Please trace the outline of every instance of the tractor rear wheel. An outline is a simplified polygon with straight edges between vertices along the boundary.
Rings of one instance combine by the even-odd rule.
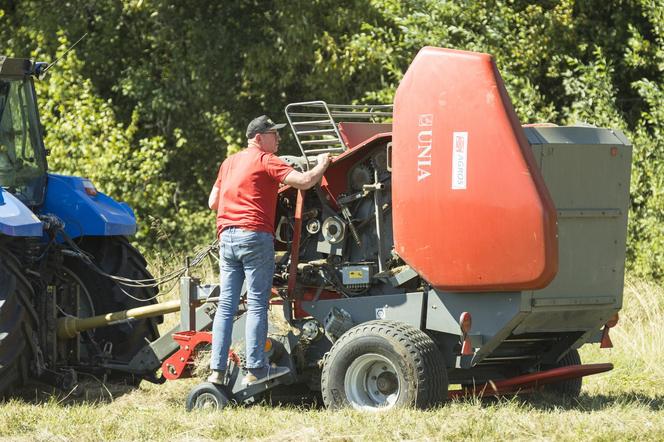
[[[129,287],[120,285],[113,280],[95,271],[78,258],[66,258],[64,277],[81,286],[81,292],[91,305],[89,314],[94,315],[124,310],[156,303],[155,299],[158,289],[146,287]],[[80,248],[93,255],[95,265],[105,273],[135,280],[145,280],[153,277],[148,273],[146,259],[123,237],[83,237],[78,244]],[[152,341],[159,337],[157,325],[161,318],[151,318],[131,321],[89,331],[89,337],[101,349],[110,350],[114,361],[124,363],[129,362],[146,344],[146,339]],[[134,380],[132,375],[119,373],[119,378],[130,381]]]
[[[18,387],[28,379],[28,370],[31,354],[29,342],[36,319],[31,304],[34,294],[33,290],[30,284],[21,273],[19,263],[13,255],[3,249],[0,253],[0,397],[4,396],[10,389]]]
[[[400,407],[416,406],[421,409],[441,403],[447,397],[448,381],[443,356],[433,340],[422,331],[404,323],[382,320],[367,322],[354,327],[345,333],[335,342],[324,363],[321,379],[321,387],[324,404],[329,408],[353,407],[357,409],[370,411]]]
[[[567,380],[556,383],[548,384],[543,387],[543,391],[549,393],[564,396],[570,398],[575,398],[579,396],[581,392],[583,377],[576,378]],[[542,370],[551,369],[581,364],[580,356],[577,349],[572,349],[559,361],[557,363],[541,367]]]

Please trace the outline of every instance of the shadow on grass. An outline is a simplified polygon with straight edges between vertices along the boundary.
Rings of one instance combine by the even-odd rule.
[[[96,379],[82,381],[77,383],[67,390],[59,389],[51,385],[39,383],[31,383],[15,391],[4,399],[7,400],[13,400],[31,404],[36,404],[55,403],[63,405],[90,405],[110,403],[120,397],[136,390],[137,386],[124,383],[109,383]]]
[[[598,411],[618,405],[641,406],[648,408],[653,411],[664,411],[664,396],[660,395],[649,395],[641,393],[631,392],[623,392],[619,393],[599,394],[590,394],[583,393],[577,398],[562,398],[556,397],[546,394],[537,394],[528,399],[528,403],[537,409],[546,410],[557,408],[591,411]]]
[[[493,406],[505,402],[531,407],[543,411],[565,410],[588,411],[599,411],[620,405],[631,406],[642,406],[653,411],[664,411],[664,395],[650,395],[634,392],[622,392],[620,393],[598,394],[591,394],[582,393],[578,398],[562,397],[546,393],[534,393],[526,395],[522,395],[481,398],[477,396],[455,399],[459,403],[474,403],[483,406]]]
[[[32,383],[14,391],[12,395],[8,395],[3,399],[7,402],[11,400],[33,405],[48,404],[54,404],[66,406],[97,406],[111,403],[126,395],[129,395],[138,390],[137,386],[124,383],[104,382],[100,379],[95,378],[79,382],[67,390],[59,389],[51,385],[40,383]],[[303,385],[297,385],[278,388],[268,394],[262,394],[256,397],[255,403],[261,405],[286,408],[317,409],[324,408],[320,395],[310,391]],[[179,403],[183,406],[190,387],[169,382],[166,386],[156,386],[156,390],[164,388],[168,392],[165,397],[158,397],[164,404]],[[155,389],[151,392],[141,391],[135,400],[154,400]]]
[[[618,405],[631,407],[640,406],[655,412],[664,411],[664,395],[650,395],[633,392],[623,392],[614,394],[591,394],[582,393],[578,398],[567,398],[544,393],[536,393],[519,396],[507,396],[482,398],[476,397],[458,398],[439,406],[444,407],[452,403],[462,404],[467,403],[478,404],[482,407],[496,406],[505,403],[514,404],[542,411],[558,411],[563,410],[587,412],[601,411]],[[258,404],[280,408],[289,408],[296,407],[303,410],[321,410],[325,408],[321,396],[308,394],[298,397],[295,391],[290,396],[272,395],[267,395],[258,401]]]
[[[264,394],[258,402],[269,406],[282,407],[297,407],[305,410],[309,409],[313,410],[324,409],[324,407],[321,393],[312,391],[302,384],[297,384],[286,386],[280,386],[274,389],[268,394]]]
[[[451,403],[479,405],[481,407],[493,407],[505,404],[528,407],[543,411],[574,410],[584,412],[600,411],[618,406],[643,407],[655,412],[664,412],[664,395],[656,394],[650,395],[637,392],[622,392],[618,393],[596,394],[583,393],[577,398],[560,397],[549,393],[533,393],[525,395],[518,395],[482,398],[475,396],[457,398],[440,406],[445,407]],[[45,404],[54,403],[65,406],[79,406],[108,404],[137,390],[135,385],[116,383],[105,383],[98,379],[91,379],[80,382],[67,391],[43,384],[30,384],[4,399],[31,404]],[[256,403],[277,408],[298,408],[303,410],[320,410],[324,408],[321,396],[309,390],[303,385],[301,389],[291,386],[278,389],[257,399]],[[189,389],[185,388],[182,392],[182,403]]]
[[[508,396],[481,398],[476,397],[458,398],[438,406],[443,408],[454,403],[465,404],[463,403],[477,404],[481,407],[488,407],[503,404],[513,404],[542,411],[558,411],[563,410],[567,411],[594,412],[612,408],[617,405],[631,407],[643,407],[655,412],[664,411],[664,395],[649,395],[638,393],[623,392],[625,393],[591,395],[583,393],[577,398],[564,398],[543,393],[537,393],[519,396]],[[296,407],[304,411],[311,410],[325,410],[321,396],[309,395],[302,397],[264,396],[257,404],[279,408],[289,408]]]

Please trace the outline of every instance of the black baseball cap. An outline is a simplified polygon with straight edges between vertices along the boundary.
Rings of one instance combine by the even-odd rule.
[[[249,124],[246,131],[246,137],[250,139],[254,138],[257,134],[269,132],[269,131],[282,129],[286,125],[285,123],[275,124],[267,115],[263,115],[252,120]]]

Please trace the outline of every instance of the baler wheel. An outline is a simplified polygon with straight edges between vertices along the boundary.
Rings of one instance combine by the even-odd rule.
[[[548,384],[543,387],[543,391],[549,393],[564,396],[570,398],[575,398],[579,396],[581,392],[583,377],[576,378],[567,380],[556,383]],[[558,362],[550,365],[542,366],[542,370],[557,368],[581,364],[581,359],[577,349],[572,349]]]
[[[13,255],[4,250],[0,252],[0,397],[4,396],[10,389],[20,386],[28,379],[28,368],[31,357],[29,343],[30,335],[35,324],[34,311],[30,311],[34,293],[30,284],[21,273],[19,263]]]
[[[227,406],[230,402],[228,394],[224,391],[222,387],[209,382],[205,382],[194,387],[189,394],[186,400],[186,407],[187,411],[191,411],[195,409],[220,410]]]
[[[130,298],[125,292],[139,299],[153,299],[159,289],[144,287],[132,287],[120,286],[110,279],[97,273],[77,258],[66,258],[65,263],[66,268],[77,277],[73,279],[82,283],[84,291],[90,295],[95,314],[118,311],[153,304],[156,300],[143,302]],[[84,237],[78,244],[80,248],[93,255],[95,264],[106,273],[137,280],[152,278],[144,258],[124,237]],[[159,335],[157,328],[158,318],[150,318],[96,329],[92,331],[93,339],[102,346],[106,343],[112,343],[112,355],[115,360],[128,363],[145,345],[145,340],[154,341]],[[118,372],[112,377],[132,383],[138,383],[141,379],[135,379],[133,375]]]
[[[321,387],[324,404],[329,408],[335,409],[349,406],[358,409],[370,411],[411,406],[425,408],[441,403],[447,396],[448,383],[446,370],[442,354],[432,339],[422,331],[404,323],[384,320],[376,320],[367,322],[354,327],[345,333],[335,342],[324,363],[321,380]]]

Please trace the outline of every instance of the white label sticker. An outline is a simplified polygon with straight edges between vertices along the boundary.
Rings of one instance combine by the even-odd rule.
[[[468,136],[468,132],[454,132],[453,135],[452,158],[452,184],[451,188],[454,190],[461,190],[466,189],[467,167]]]

